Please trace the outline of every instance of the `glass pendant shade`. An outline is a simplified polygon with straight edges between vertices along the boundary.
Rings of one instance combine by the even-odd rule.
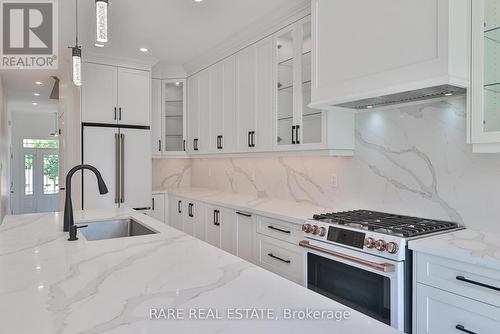
[[[104,46],[109,44],[109,34],[108,23],[109,5],[108,0],[95,0],[96,18],[96,35],[95,44],[99,46]]]
[[[74,85],[79,86],[83,85],[82,84],[82,70],[81,55],[81,51],[80,47],[76,46],[72,48],[72,76]]]

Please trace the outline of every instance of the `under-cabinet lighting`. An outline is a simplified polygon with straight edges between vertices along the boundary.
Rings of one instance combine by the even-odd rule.
[[[95,0],[96,10],[96,43],[104,46],[109,42],[108,29],[108,0]]]
[[[446,96],[451,96],[454,94],[450,92],[443,94]]]

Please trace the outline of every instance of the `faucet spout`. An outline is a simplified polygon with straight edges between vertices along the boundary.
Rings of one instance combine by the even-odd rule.
[[[75,173],[80,170],[87,169],[93,172],[96,176],[98,184],[99,192],[102,195],[108,193],[108,189],[99,171],[94,167],[90,165],[82,164],[74,167],[69,171],[66,177],[66,192],[64,214],[64,223],[63,232],[70,232],[70,241],[77,240],[76,235],[76,230],[74,223],[73,211],[71,193],[72,193],[71,184],[72,178]]]

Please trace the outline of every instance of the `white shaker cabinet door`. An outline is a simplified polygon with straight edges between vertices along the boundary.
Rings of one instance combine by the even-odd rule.
[[[84,84],[81,89],[82,98],[81,103],[82,110],[81,112],[82,122],[95,123],[102,123],[113,124],[117,123],[117,84],[117,68],[113,66],[89,63],[83,63],[83,74]]]
[[[256,88],[255,77],[255,47],[249,47],[239,52],[236,56],[236,118],[237,140],[237,150],[240,152],[246,152],[253,151],[252,142],[252,132],[255,131],[255,92]]]
[[[221,243],[220,248],[236,256],[238,252],[237,247],[237,225],[236,216],[235,212],[224,208],[219,208],[220,214],[219,212],[220,233]]]
[[[151,103],[151,91],[150,87],[151,83],[151,77],[150,72],[140,70],[125,68],[118,68],[118,114],[120,123],[125,124],[149,126],[150,125]]]
[[[118,129],[114,128],[96,127],[84,127],[83,132],[83,163],[91,165],[99,170],[108,189],[108,193],[103,195],[99,194],[96,177],[91,171],[84,171],[83,190],[83,209],[87,210],[92,209],[105,209],[118,207],[118,201],[119,193],[117,187],[116,173],[119,167],[117,163],[116,155],[118,154],[116,147],[117,141]]]
[[[274,46],[272,37],[269,37],[255,45],[255,82],[257,82],[255,96],[255,132],[253,140],[255,145],[255,149],[259,151],[270,151],[273,147],[273,126],[274,114],[273,63]]]
[[[154,194],[152,195],[151,204],[151,210],[149,211],[149,215],[154,218],[164,223],[165,223],[166,219],[165,196],[164,194]]]
[[[146,148],[150,147],[150,131],[139,129],[120,129],[122,143],[122,162],[123,160],[121,175],[123,188],[121,196],[123,202],[121,206],[131,208],[142,208],[150,206],[152,189],[152,165],[151,152]]]
[[[160,155],[164,149],[165,142],[162,139],[162,100],[162,84],[161,80],[153,79],[152,82],[152,116],[151,127],[152,149],[152,155]]]

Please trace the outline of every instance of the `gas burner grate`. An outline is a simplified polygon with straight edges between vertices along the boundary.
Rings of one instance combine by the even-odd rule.
[[[328,222],[333,224],[344,225],[385,234],[394,235],[405,237],[412,237],[432,233],[454,229],[459,227],[458,223],[414,217],[379,212],[366,210],[357,210],[353,211],[349,211],[333,213],[329,213],[314,215],[312,219]]]

